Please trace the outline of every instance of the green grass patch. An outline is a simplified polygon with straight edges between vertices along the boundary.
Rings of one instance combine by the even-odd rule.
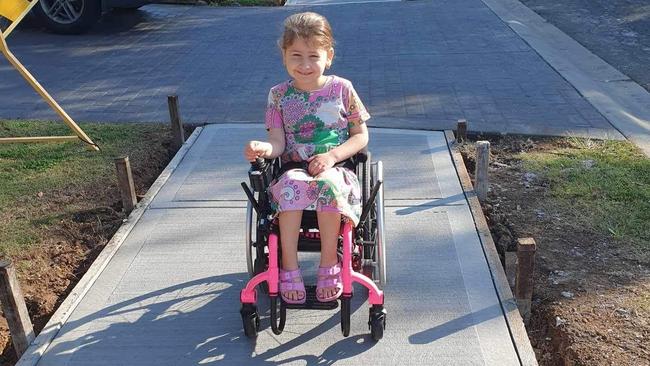
[[[37,242],[43,233],[43,228],[56,222],[70,207],[42,207],[44,202],[48,202],[52,205],[66,200],[46,200],[54,198],[69,197],[75,193],[90,189],[96,191],[98,187],[116,187],[114,158],[123,155],[129,155],[133,164],[138,157],[146,156],[150,149],[161,149],[161,141],[166,140],[169,135],[169,127],[156,124],[81,124],[80,127],[100,146],[101,151],[89,151],[83,142],[31,143],[0,144],[0,242],[0,255],[6,254]],[[0,121],[0,137],[39,136],[72,135],[71,131],[61,122],[23,121]],[[39,198],[39,192],[43,193]]]
[[[627,142],[615,141],[598,141],[578,139],[569,139],[566,146],[542,152],[530,152],[520,154],[526,169],[539,174],[549,180],[553,197],[559,199],[565,209],[573,211],[577,218],[619,239],[628,240],[645,248],[650,248],[650,159],[646,158],[635,146]]]

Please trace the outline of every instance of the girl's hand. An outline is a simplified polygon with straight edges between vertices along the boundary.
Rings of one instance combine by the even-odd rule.
[[[310,175],[315,176],[333,167],[336,162],[333,156],[328,153],[325,153],[312,156],[308,159],[309,165],[308,170]]]
[[[256,158],[261,157],[263,158],[270,155],[271,146],[267,143],[259,141],[249,141],[249,143],[245,146],[244,153],[245,158],[250,162],[254,162]]]

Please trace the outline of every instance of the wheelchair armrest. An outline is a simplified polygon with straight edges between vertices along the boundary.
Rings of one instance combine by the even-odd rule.
[[[369,154],[370,154],[367,146],[365,147],[354,155],[354,159],[356,163],[365,163],[368,159]]]

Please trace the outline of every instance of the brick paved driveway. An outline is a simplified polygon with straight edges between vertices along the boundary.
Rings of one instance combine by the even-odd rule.
[[[331,20],[338,43],[332,72],[352,80],[374,117],[370,125],[409,128],[439,129],[452,127],[458,118],[467,118],[474,130],[501,132],[609,136],[618,135],[608,122],[561,77],[479,0],[445,0],[374,3],[302,7],[266,8],[226,8],[150,5],[130,17],[109,17],[92,33],[72,37],[47,34],[35,29],[22,29],[9,38],[9,46],[77,121],[167,122],[168,118],[166,99],[167,94],[179,94],[184,121],[198,123],[262,121],[268,88],[286,77],[275,43],[280,31],[282,19],[292,12],[308,9],[323,13]],[[58,119],[4,60],[0,58],[0,118]]]

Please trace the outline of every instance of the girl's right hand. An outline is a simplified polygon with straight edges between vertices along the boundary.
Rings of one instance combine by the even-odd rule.
[[[252,141],[248,141],[250,142],[245,146],[244,153],[245,158],[250,162],[255,162],[256,158],[261,157],[263,158],[270,155],[270,144],[260,141],[256,141]]]

